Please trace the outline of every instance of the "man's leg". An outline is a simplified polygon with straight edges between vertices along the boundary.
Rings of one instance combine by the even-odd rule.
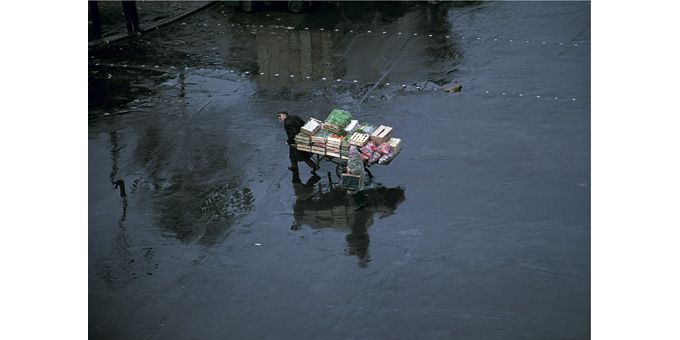
[[[307,159],[305,162],[312,170],[312,172],[317,172],[315,171],[319,170],[320,166],[316,163],[310,158],[311,159]]]
[[[295,183],[301,183],[301,181],[299,175],[299,171],[298,166],[296,161],[291,160],[291,165],[288,169],[292,171],[292,182]]]

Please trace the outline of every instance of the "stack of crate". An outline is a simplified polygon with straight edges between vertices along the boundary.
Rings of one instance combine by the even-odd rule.
[[[312,147],[311,148],[311,152],[317,154],[322,155],[326,155],[326,138],[331,134],[327,131],[321,128],[315,135],[311,136]]]
[[[312,144],[311,136],[317,133],[321,129],[322,125],[321,121],[314,118],[310,118],[302,127],[299,133],[295,137],[296,149],[307,152],[311,152]]]
[[[334,134],[327,137],[326,142],[326,155],[331,157],[335,157],[337,158],[341,157],[340,152],[343,137]]]
[[[298,150],[335,158],[349,159],[349,146],[355,146],[361,149],[362,158],[370,164],[387,164],[400,152],[402,139],[392,137],[393,127],[382,125],[376,126],[369,123],[361,123],[357,120],[351,120],[351,114],[342,110],[334,109],[324,123],[314,118],[309,119],[295,138],[295,142]]]
[[[309,152],[311,151],[311,147],[312,145],[310,137],[308,135],[301,133],[299,133],[299,134],[295,136],[295,141],[297,149],[303,151]]]
[[[345,127],[351,122],[352,114],[344,110],[338,108],[331,110],[326,119],[324,123],[323,129],[339,135],[343,134]]]
[[[311,142],[317,144],[324,144],[326,143],[326,139],[331,135],[331,133],[327,131],[322,129],[312,136],[311,137]]]
[[[315,134],[320,130],[322,126],[322,122],[321,121],[314,118],[310,118],[302,127],[300,132],[309,136],[311,136]]]

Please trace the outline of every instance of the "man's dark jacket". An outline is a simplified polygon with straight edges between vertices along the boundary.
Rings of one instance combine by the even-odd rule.
[[[301,118],[295,115],[289,115],[284,122],[284,126],[287,136],[287,144],[290,145],[295,144],[295,136],[299,133],[301,128],[305,123]],[[289,146],[289,154],[290,160],[296,162],[305,161],[311,157],[310,153],[305,152]]]

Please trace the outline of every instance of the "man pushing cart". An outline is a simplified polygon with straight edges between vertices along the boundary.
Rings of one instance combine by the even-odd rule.
[[[366,174],[370,179],[374,176],[368,168],[375,164],[382,165],[388,165],[401,152],[401,139],[392,136],[393,128],[385,125],[377,125],[353,119],[349,112],[339,109],[332,109],[325,121],[311,118],[299,129],[299,133],[294,138],[294,148],[301,152],[314,154],[317,167],[323,159],[336,164],[336,175],[342,179],[342,186],[354,194],[361,191],[359,181],[363,182],[363,177],[351,172],[357,172],[354,165],[354,171],[348,170],[348,160],[350,160],[350,147],[354,146],[359,153],[354,157],[360,157]],[[362,203],[357,201],[358,206]]]

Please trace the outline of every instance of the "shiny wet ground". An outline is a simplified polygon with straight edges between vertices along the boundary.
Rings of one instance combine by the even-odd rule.
[[[89,267],[90,335],[99,338],[535,338],[586,338],[589,332],[590,154],[590,9],[588,3],[481,3],[464,6],[413,4],[352,4],[319,7],[299,16],[275,9],[244,15],[220,3],[150,34],[89,53]],[[355,212],[337,182],[332,164],[323,163],[320,180],[303,171],[303,184],[291,185],[284,132],[274,114],[283,108],[303,117],[323,118],[330,107],[345,107],[363,119],[393,126],[407,147],[390,166],[371,168],[376,177],[368,186],[369,208]],[[464,88],[459,94],[443,91],[458,81]],[[126,197],[112,182],[123,181]]]

